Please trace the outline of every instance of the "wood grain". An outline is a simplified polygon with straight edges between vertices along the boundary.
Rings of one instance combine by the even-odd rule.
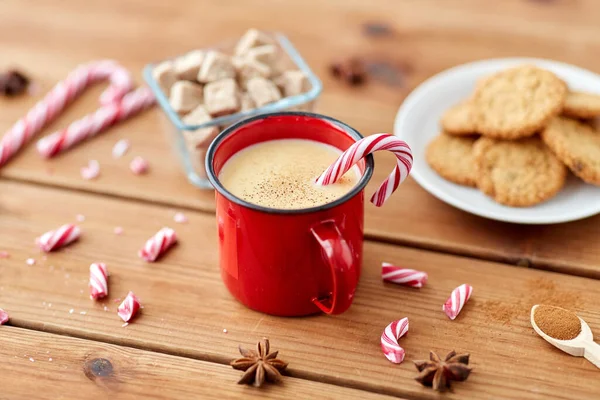
[[[228,366],[134,349],[125,347],[11,327],[4,326],[0,328],[0,351],[2,382],[0,398],[7,399],[27,398],[44,399],[188,399],[192,398],[213,399],[287,399],[298,396],[331,399],[347,398],[354,399],[385,399],[389,397],[352,389],[288,377],[279,385],[267,385],[260,389],[236,384],[241,373]]]
[[[362,276],[354,304],[348,312],[336,317],[276,318],[251,311],[232,299],[220,281],[214,217],[188,210],[189,224],[173,224],[173,209],[98,196],[5,182],[0,185],[0,243],[12,256],[0,261],[0,306],[10,313],[13,325],[223,363],[235,358],[238,342],[249,346],[265,335],[290,363],[290,372],[293,376],[411,398],[437,398],[436,394],[414,382],[415,370],[410,361],[427,357],[429,349],[442,353],[453,350],[470,352],[475,371],[467,382],[457,384],[447,398],[493,398],[516,399],[553,398],[595,398],[600,388],[596,368],[585,360],[563,354],[535,335],[528,322],[529,309],[535,303],[549,303],[576,310],[596,332],[600,329],[600,315],[596,306],[600,300],[597,280],[522,268],[370,242],[366,242]],[[81,240],[59,252],[43,255],[33,245],[34,238],[42,232],[74,219],[77,213],[85,215]],[[164,224],[175,227],[181,242],[159,262],[148,265],[136,256],[137,250],[151,234]],[[391,321],[406,316],[410,318],[410,333],[400,341],[407,352],[406,362],[393,366],[382,355],[379,342],[382,330]],[[429,272],[428,285],[420,290],[382,283],[379,266],[382,260]],[[109,265],[110,296],[106,301],[95,303],[89,299],[87,284],[89,263],[102,260]],[[474,295],[456,321],[451,321],[439,310],[453,288],[466,282],[474,286]],[[137,294],[145,307],[140,317],[124,329],[115,313],[116,302],[131,289]],[[113,233],[114,226],[122,226],[125,232],[119,237]],[[37,259],[36,266],[27,266],[24,260],[29,257]]]
[[[282,31],[288,34],[325,84],[317,111],[344,120],[365,134],[391,130],[395,113],[405,96],[424,79],[454,65],[483,58],[524,55],[558,59],[598,71],[596,55],[600,50],[595,1],[506,1],[494,6],[476,0],[408,1],[379,0],[375,3],[345,0],[289,2],[250,0],[243,3],[219,0],[179,1],[178,6],[168,7],[160,1],[108,1],[86,4],[75,1],[62,2],[6,0],[0,4],[4,22],[0,27],[3,66],[19,66],[32,76],[45,92],[79,63],[104,57],[114,58],[132,70],[140,83],[140,70],[146,63],[239,35],[249,26]],[[369,238],[441,251],[568,272],[600,278],[599,249],[594,244],[600,236],[600,216],[566,225],[543,227],[526,227],[490,221],[464,213],[442,203],[409,181],[383,209],[368,207],[366,215],[366,233]],[[46,162],[39,159],[32,146],[0,173],[5,178],[55,185],[209,211],[214,209],[212,193],[200,191],[187,183],[176,158],[170,151],[159,111],[153,110],[54,160]],[[360,88],[350,88],[332,79],[327,72],[332,59],[349,55],[365,56],[383,71],[383,76]],[[6,129],[34,103],[37,98],[26,97],[1,101],[0,128]],[[95,88],[44,132],[55,129],[96,107],[99,88]],[[151,162],[151,175],[142,178],[131,176],[126,169],[127,163],[136,155],[142,155]],[[103,175],[95,182],[82,181],[78,170],[90,159],[100,160]],[[368,191],[373,190],[392,168],[393,159],[378,155],[376,173]],[[124,159],[112,160],[109,150],[117,140],[125,137],[131,140],[132,150]],[[364,36],[364,25],[368,23],[384,24],[392,34],[379,38]]]
[[[344,120],[365,134],[391,130],[395,114],[404,97],[424,79],[453,65],[484,58],[523,55],[552,58],[598,71],[596,54],[600,53],[600,39],[595,1],[503,1],[499,5],[474,0],[418,1],[379,0],[375,3],[343,0],[290,2],[270,0],[248,0],[243,3],[219,0],[179,1],[177,6],[168,6],[159,0],[139,1],[106,1],[86,4],[72,0],[63,2],[4,0],[0,5],[4,21],[0,29],[0,46],[3,56],[2,67],[18,65],[32,76],[45,92],[79,63],[104,57],[114,58],[132,70],[140,83],[140,70],[146,63],[239,35],[249,26],[286,32],[324,82],[324,90],[316,111]],[[600,217],[564,225],[544,227],[526,227],[490,221],[464,213],[442,203],[409,181],[383,209],[368,207],[366,217],[366,235],[374,239],[505,262],[518,263],[592,277],[600,278],[600,251],[595,243],[600,236]],[[0,173],[5,178],[48,184],[209,211],[213,210],[213,193],[199,191],[187,183],[176,158],[171,154],[158,109],[145,114],[54,160],[46,162],[39,159],[32,146]],[[331,79],[327,68],[333,59],[350,55],[366,56],[384,75],[361,88],[351,88]],[[32,96],[14,100],[1,100],[0,129],[6,129],[36,101]],[[95,88],[44,132],[50,132],[96,107],[99,88]],[[128,163],[135,155],[142,155],[151,162],[151,175],[141,178],[132,176],[126,168]],[[95,182],[82,181],[78,170],[90,159],[97,159],[102,165],[102,176]],[[368,190],[373,190],[392,168],[393,162],[390,157],[378,156],[375,176]],[[110,149],[117,140],[126,137],[132,142],[132,151],[122,160],[111,159]],[[378,39],[364,35],[364,26],[368,23],[384,24],[392,33]]]

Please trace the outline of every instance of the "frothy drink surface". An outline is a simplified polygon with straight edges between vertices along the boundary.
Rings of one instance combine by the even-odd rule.
[[[263,142],[248,147],[235,154],[225,163],[219,175],[219,179],[225,188],[237,197],[254,204],[276,209],[304,209],[329,203],[348,193],[360,180],[360,171],[356,166],[351,169],[335,184],[324,186],[317,186],[314,182],[317,177],[338,158],[342,151],[334,147],[314,141],[301,139],[283,139]]]

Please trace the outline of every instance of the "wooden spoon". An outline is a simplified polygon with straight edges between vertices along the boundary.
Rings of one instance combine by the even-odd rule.
[[[534,305],[531,310],[530,318],[533,329],[543,338],[548,342],[563,351],[571,355],[579,357],[583,356],[589,361],[597,367],[600,368],[600,345],[593,341],[593,335],[588,325],[585,321],[578,317],[581,323],[581,331],[578,336],[570,340],[561,340],[552,338],[543,332],[537,325],[534,319],[534,313],[538,305]]]

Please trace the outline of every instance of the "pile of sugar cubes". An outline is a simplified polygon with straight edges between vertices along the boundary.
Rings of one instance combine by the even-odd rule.
[[[297,95],[308,91],[311,87],[304,73],[293,66],[286,65],[287,57],[271,36],[255,29],[249,29],[235,46],[233,56],[217,50],[195,50],[171,60],[160,63],[153,70],[153,76],[164,93],[168,95],[171,107],[179,114],[186,125],[199,125],[210,121],[214,118],[260,107],[286,97]],[[192,131],[188,130],[183,131],[188,149],[197,165],[196,172],[204,174],[203,160],[209,145],[221,129],[218,125]]]

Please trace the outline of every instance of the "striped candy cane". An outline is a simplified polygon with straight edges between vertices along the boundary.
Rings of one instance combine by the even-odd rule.
[[[102,298],[108,295],[108,281],[107,283],[108,272],[106,264],[102,263],[92,263],[90,266],[90,279],[89,283],[90,291],[90,297],[95,300]]]
[[[411,287],[420,288],[427,282],[428,277],[427,273],[421,271],[403,268],[395,266],[389,263],[384,262],[382,265],[382,279],[385,281],[391,282]]]
[[[398,340],[408,332],[409,326],[408,318],[406,317],[388,324],[381,336],[381,345],[384,355],[390,362],[398,364],[404,360],[405,354],[405,350],[398,345]]]
[[[69,74],[65,80],[60,82],[21,119],[16,122],[5,134],[0,141],[0,167],[10,160],[29,140],[60,114],[63,109],[84,91],[93,82],[109,79],[110,85],[100,96],[100,105],[107,105],[119,100],[132,89],[133,82],[127,70],[111,60],[104,60],[79,66]]]
[[[135,295],[131,290],[123,301],[118,307],[118,311],[117,312],[119,316],[123,321],[128,322],[136,315],[139,310],[141,306],[139,299]]]
[[[467,284],[463,284],[453,290],[449,298],[444,304],[442,309],[451,320],[455,319],[471,296],[473,290],[472,286]]]
[[[102,132],[111,126],[115,125],[148,108],[154,104],[155,98],[150,89],[146,87],[141,87],[132,92],[126,94],[120,102],[116,102],[103,106],[93,113],[87,115],[81,119],[74,122],[66,128],[49,135],[41,139],[37,143],[37,149],[40,154],[47,158],[52,157],[72,147],[85,139],[92,137]]]
[[[176,243],[177,239],[175,231],[171,228],[165,227],[160,230],[152,237],[148,240],[138,254],[142,259],[148,262],[153,262],[173,245]]]
[[[66,224],[56,229],[45,233],[36,239],[36,243],[41,250],[45,252],[50,252],[66,245],[76,240],[80,237],[80,228],[73,224]]]
[[[320,185],[326,185],[334,183],[359,161],[371,153],[382,150],[387,150],[392,152],[397,158],[397,164],[392,172],[372,196],[370,200],[376,206],[382,206],[385,202],[397,188],[406,178],[411,171],[413,159],[411,149],[405,142],[390,134],[376,134],[357,141],[349,148],[329,167],[317,178],[316,183]]]

